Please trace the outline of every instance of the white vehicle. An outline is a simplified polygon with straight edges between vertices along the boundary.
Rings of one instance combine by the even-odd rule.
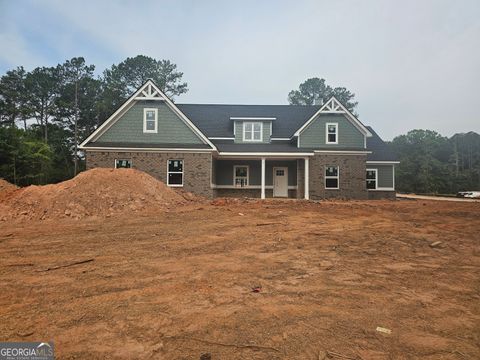
[[[459,192],[457,193],[457,197],[470,198],[480,198],[480,191],[465,191],[463,192]]]

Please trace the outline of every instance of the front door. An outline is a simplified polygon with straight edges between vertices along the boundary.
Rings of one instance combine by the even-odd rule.
[[[286,167],[274,167],[273,170],[273,196],[276,197],[288,197],[288,168]]]

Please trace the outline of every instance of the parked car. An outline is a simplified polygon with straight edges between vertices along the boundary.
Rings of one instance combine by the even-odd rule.
[[[467,198],[480,198],[480,191],[465,191],[463,192],[458,192],[456,196],[458,197]]]

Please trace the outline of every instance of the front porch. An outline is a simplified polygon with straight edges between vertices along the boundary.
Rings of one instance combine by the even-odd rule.
[[[309,157],[289,157],[273,156],[265,157],[219,157],[213,159],[212,168],[212,187],[218,197],[257,197],[262,199],[274,197],[283,198],[309,199],[308,182]]]

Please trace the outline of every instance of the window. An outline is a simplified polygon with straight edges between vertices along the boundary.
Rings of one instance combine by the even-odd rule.
[[[143,132],[146,133],[157,133],[158,113],[158,109],[154,108],[146,108],[144,109],[144,113]]]
[[[183,186],[183,160],[168,160],[167,182],[167,186],[179,187]]]
[[[129,159],[115,159],[115,168],[131,168],[131,160]]]
[[[366,185],[367,189],[377,189],[377,184],[378,180],[377,169],[367,169],[366,172]]]
[[[329,144],[338,144],[338,123],[326,123],[326,143]]]
[[[339,170],[338,166],[330,166],[330,165],[325,168],[325,188],[328,189],[339,189]]]
[[[244,122],[243,125],[243,141],[262,141],[262,138],[263,126],[262,122]]]
[[[239,187],[249,186],[248,185],[249,171],[249,167],[245,165],[237,165],[235,166],[234,167],[234,186]]]

